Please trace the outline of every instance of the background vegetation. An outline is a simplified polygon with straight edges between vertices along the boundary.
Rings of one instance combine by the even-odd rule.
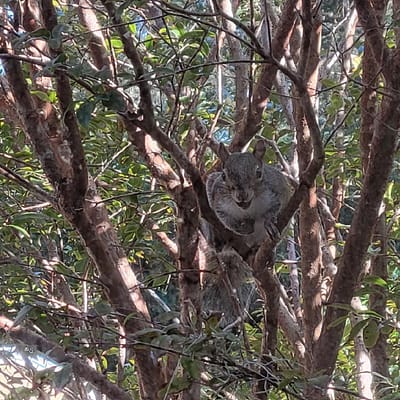
[[[320,399],[329,398],[400,399],[399,320],[399,179],[398,136],[400,109],[399,1],[378,0],[349,2],[277,1],[88,1],[60,2],[27,0],[1,3],[0,177],[0,323],[3,345],[3,362],[14,365],[16,350],[25,356],[25,367],[17,365],[18,377],[4,368],[1,390],[11,399],[45,398],[45,394],[62,393],[66,398],[153,399],[254,399]],[[245,249],[242,239],[223,229],[208,205],[204,187],[208,172],[219,168],[216,153],[219,141],[228,145],[231,151],[242,151],[257,136],[269,141],[266,162],[279,165],[294,179],[296,191],[288,207],[278,216],[278,228],[287,232],[273,257],[279,238],[267,238],[259,249]],[[199,228],[206,220],[220,243],[233,247],[250,268],[260,293],[251,308],[252,315],[225,328],[218,313],[210,315],[201,294],[208,293],[202,276],[210,269],[213,243],[207,243]],[[26,356],[40,352],[61,364],[42,371],[32,368]]]

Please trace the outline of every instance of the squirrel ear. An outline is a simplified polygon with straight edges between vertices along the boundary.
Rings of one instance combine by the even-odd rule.
[[[266,151],[266,144],[264,140],[262,139],[261,139],[256,142],[253,152],[253,154],[258,161],[263,161],[264,156]]]
[[[220,143],[218,149],[218,155],[222,162],[224,163],[229,156],[229,153],[226,147],[225,147],[223,143]]]

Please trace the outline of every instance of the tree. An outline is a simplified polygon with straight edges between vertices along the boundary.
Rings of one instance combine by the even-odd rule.
[[[2,5],[1,61],[3,153],[0,168],[4,189],[2,218],[3,312],[0,322],[6,340],[32,346],[66,366],[78,384],[82,378],[111,399],[212,398],[281,398],[281,392],[292,398],[323,399],[332,390],[366,398],[395,398],[398,375],[397,318],[399,299],[396,262],[398,258],[398,191],[396,154],[399,111],[398,3],[355,1],[354,5],[305,1],[265,2],[92,2],[86,0],[55,4],[47,0]],[[293,197],[277,217],[277,228],[287,236],[288,257],[280,244],[281,236],[267,237],[258,248],[248,248],[241,237],[226,229],[209,206],[204,184],[210,171],[219,168],[216,155],[219,141],[229,144],[230,151],[240,151],[257,135],[270,143],[269,162],[279,161],[294,183]],[[221,249],[227,245],[234,250],[237,271],[249,268],[257,286],[261,306],[245,324],[243,310],[236,308],[238,319],[224,327],[216,314],[209,314],[202,295],[211,296],[205,282],[219,276],[234,303],[239,288],[221,262]],[[50,381],[60,391],[69,383],[56,374]],[[205,233],[205,224],[213,231],[213,242]],[[366,370],[361,356],[372,361]],[[32,381],[39,396],[42,389]]]

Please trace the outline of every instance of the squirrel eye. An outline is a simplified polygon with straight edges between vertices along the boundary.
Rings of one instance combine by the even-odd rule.
[[[262,177],[262,172],[261,168],[257,167],[256,172],[256,177],[257,179],[261,179]]]
[[[226,178],[225,172],[223,171],[222,170],[222,175],[221,176],[223,181],[225,182]]]

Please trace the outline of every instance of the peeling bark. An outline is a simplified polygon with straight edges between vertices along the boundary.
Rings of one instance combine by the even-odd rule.
[[[372,377],[371,360],[370,355],[364,343],[363,334],[363,329],[354,337],[354,346],[356,369],[356,374],[357,374],[355,378],[357,383],[358,393],[361,397],[362,396],[367,399],[373,399],[372,384]],[[361,311],[363,308],[359,297],[353,298],[351,303],[353,308],[358,311]],[[356,315],[351,315],[350,319],[353,327],[358,322],[362,319]]]
[[[388,240],[388,234],[385,221],[385,214],[383,211],[375,228],[375,234],[374,238],[380,249],[379,254],[371,258],[371,275],[382,278],[386,283],[388,278],[387,262]],[[387,335],[382,332],[379,332],[379,336],[375,345],[370,349],[370,353],[372,366],[372,371],[378,375],[374,377],[374,385],[375,393],[378,393],[381,387],[380,383],[381,377],[389,377],[388,350]],[[386,314],[387,292],[385,288],[373,285],[369,300],[369,308],[385,318]],[[387,390],[385,392],[387,395]]]
[[[399,111],[400,100],[397,95],[400,79],[400,55],[397,49],[390,52],[384,45],[380,29],[369,3],[356,0],[356,5],[360,20],[365,30],[368,30],[371,35],[371,43],[375,59],[382,63],[382,69],[386,83],[384,88],[387,95],[383,96],[379,117],[376,121],[373,137],[371,143],[370,157],[359,202],[356,209],[337,275],[333,285],[332,292],[329,300],[331,304],[340,303],[349,305],[356,287],[366,254],[379,213],[381,203],[393,162],[396,140],[396,132],[399,127],[400,109]],[[346,314],[346,312],[331,305],[327,310],[320,339],[317,343],[315,353],[316,369],[331,375],[333,371],[344,325],[340,324],[333,329],[328,328],[330,324]]]
[[[315,343],[319,338],[322,320],[321,281],[321,269],[322,265],[320,233],[321,229],[318,208],[317,190],[315,180],[308,190],[304,200],[300,205],[299,230],[301,246],[302,288],[304,329],[306,350],[305,355],[305,374],[313,374],[313,351]],[[306,80],[310,97],[315,103],[315,98],[318,75],[319,56],[321,43],[321,22],[319,17],[314,15],[311,2],[305,1],[303,5],[302,19],[303,23],[303,32],[298,70]],[[297,148],[300,173],[306,169],[310,162],[313,150],[309,128],[301,107],[298,103],[296,107]]]
[[[261,119],[278,69],[276,65],[266,63],[262,69],[254,90],[253,97],[245,118],[242,123],[230,146],[230,151],[240,151],[249,140],[258,132],[261,127]],[[272,40],[272,47],[271,54],[278,62],[282,57],[288,45],[293,26],[297,16],[296,9],[299,3],[298,0],[287,0],[283,8],[280,20],[274,36]]]
[[[248,103],[248,66],[243,63],[238,63],[234,65],[235,71],[235,75],[234,79],[235,83],[235,115],[234,119],[235,123],[235,132],[237,126],[242,123]],[[232,59],[237,60],[243,59],[242,53],[243,53],[240,47],[240,43],[231,35],[227,35],[227,39]],[[233,18],[237,5],[235,8],[231,0],[218,0],[218,9],[220,8],[223,12],[225,14]],[[235,32],[236,27],[234,23],[223,18],[223,23],[226,30],[231,33]]]
[[[146,305],[140,292],[139,284],[119,243],[103,203],[97,194],[94,184],[88,185],[88,177],[78,125],[72,106],[72,95],[68,80],[63,72],[56,73],[57,91],[61,108],[64,112],[64,126],[58,125],[56,132],[48,130],[54,126],[54,120],[48,125],[45,116],[37,113],[35,103],[30,94],[19,63],[15,60],[9,58],[4,64],[7,75],[25,131],[29,137],[40,159],[45,172],[56,191],[59,209],[78,231],[99,271],[101,279],[106,289],[106,294],[114,308],[119,313],[121,323],[126,323],[127,334],[131,335],[150,325],[150,319]],[[133,346],[136,358],[142,396],[149,399],[157,399],[157,393],[163,383],[158,364],[153,358],[149,349],[138,349]],[[49,28],[56,24],[55,15],[51,3],[44,1],[45,20]],[[135,316],[127,319],[128,314]]]
[[[345,312],[329,306],[320,332],[322,319],[320,294],[321,262],[319,224],[315,179],[324,160],[323,149],[312,100],[315,94],[317,63],[317,39],[309,33],[320,23],[311,13],[310,1],[304,1],[304,32],[298,73],[279,64],[291,37],[297,14],[295,1],[287,1],[272,44],[272,58],[266,53],[262,70],[247,114],[233,140],[231,148],[237,150],[247,143],[261,127],[262,116],[275,78],[276,70],[280,70],[292,79],[298,93],[297,121],[301,170],[298,187],[285,210],[278,215],[277,227],[282,231],[301,202],[301,233],[306,339],[305,347],[294,316],[280,297],[280,288],[273,269],[273,252],[278,240],[266,239],[254,257],[239,237],[226,230],[209,207],[201,174],[198,167],[204,152],[196,159],[196,145],[190,144],[190,153],[174,142],[158,125],[154,115],[151,83],[143,79],[146,70],[134,39],[118,14],[112,1],[103,0],[113,26],[120,36],[127,56],[135,70],[134,83],[140,88],[140,100],[135,111],[127,99],[126,111],[120,114],[135,149],[145,161],[152,175],[176,203],[177,229],[177,244],[164,235],[158,237],[178,263],[183,330],[188,333],[200,331],[199,218],[200,213],[215,228],[216,234],[235,248],[246,261],[252,260],[252,269],[267,307],[266,348],[262,360],[267,363],[276,350],[278,321],[295,350],[299,361],[304,361],[306,372],[331,374],[334,368],[343,327],[329,329],[330,324]],[[152,352],[135,346],[138,331],[151,325],[147,307],[141,295],[138,282],[133,274],[108,217],[107,212],[87,172],[78,125],[73,111],[71,86],[64,71],[55,71],[61,118],[51,104],[39,102],[31,97],[17,60],[7,60],[5,64],[23,125],[55,190],[55,196],[49,200],[62,212],[80,234],[100,273],[105,292],[126,328],[128,343],[134,348],[143,399],[156,399],[163,382],[161,369]],[[365,108],[374,112],[375,128],[365,119],[365,136],[362,128],[363,168],[365,172],[364,186],[329,302],[349,304],[357,286],[362,263],[373,232],[395,149],[395,132],[398,128],[400,100],[396,97],[400,87],[399,53],[383,47],[379,22],[371,11],[371,2],[356,1],[368,41],[365,57],[377,59],[369,76],[365,64]],[[89,39],[92,57],[97,68],[113,69],[102,35]],[[83,0],[78,3],[82,9],[82,23],[90,30],[97,30],[91,0]],[[334,184],[335,200],[332,207],[332,213],[337,220],[343,197],[343,184],[337,179]],[[380,70],[385,78],[382,108],[378,110],[373,98]],[[51,1],[43,0],[46,26],[51,30],[57,22]],[[200,398],[199,386],[197,382],[181,394],[184,399]],[[384,361],[382,347],[376,346],[376,370],[388,371]],[[384,313],[384,299],[370,297],[378,312]],[[383,260],[376,260],[377,274],[384,276]],[[335,229],[333,220],[327,232],[328,239],[335,239]],[[268,384],[266,376],[261,379],[259,397]],[[0,167],[0,174],[17,179],[5,169]],[[62,52],[61,48],[51,52],[53,58]],[[236,122],[240,122],[242,110],[237,110]],[[243,96],[236,99],[239,104],[244,104]],[[164,157],[165,152],[172,157],[172,162]],[[309,394],[318,399],[320,392]],[[194,142],[198,133],[193,127]],[[237,67],[238,77],[244,70]],[[158,229],[150,220],[151,229]],[[165,376],[172,378],[171,370]]]
[[[371,35],[369,31],[366,31],[365,42],[365,51],[362,64],[363,72],[362,80],[365,87],[361,99],[361,114],[360,147],[363,172],[367,174],[370,159],[371,149],[375,125],[375,120],[378,116],[378,102],[376,89],[379,83],[380,73],[383,65],[373,56],[376,51],[374,47],[374,35]],[[371,263],[371,274],[386,280],[387,276],[387,268],[385,255],[387,250],[387,244],[385,224],[385,212],[382,213],[375,228],[375,237],[379,244],[381,249],[381,255],[372,258]],[[389,376],[386,335],[380,333],[376,344],[370,351],[372,367],[372,372],[379,374],[381,376]],[[376,290],[370,294],[369,304],[371,309],[384,317],[386,313],[386,295],[381,287],[372,287]],[[378,0],[372,2],[373,8],[372,12],[376,18],[377,24],[382,25],[385,11],[387,5],[387,1]],[[379,378],[374,376],[375,392],[379,389]],[[380,27],[381,35],[384,28]]]
[[[107,71],[107,77],[111,79],[113,76],[112,72],[114,68],[109,55],[106,49],[106,45],[102,31],[102,28],[98,21],[97,17],[95,13],[94,6],[91,0],[79,0],[78,5],[78,15],[81,23],[87,30],[89,50],[95,65],[99,70]]]
[[[367,30],[365,34],[365,45],[364,54],[362,60],[362,80],[364,87],[360,102],[361,108],[360,144],[362,168],[365,175],[368,165],[370,152],[370,148],[374,130],[374,124],[377,117],[377,96],[376,89],[379,83],[379,77],[381,69],[381,61],[374,56],[374,50],[373,35]],[[379,0],[374,2],[374,8],[373,12],[378,24],[381,25],[385,9],[384,1]],[[381,33],[383,33],[382,28],[379,28]]]

